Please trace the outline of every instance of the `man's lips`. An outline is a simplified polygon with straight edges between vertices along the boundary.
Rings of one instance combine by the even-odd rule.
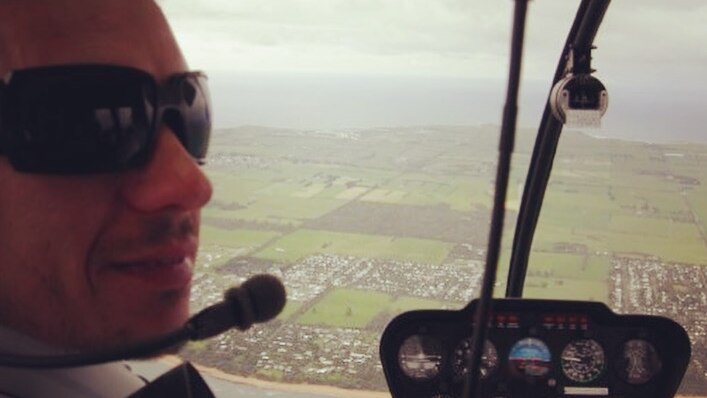
[[[145,284],[157,289],[167,289],[184,288],[190,283],[193,272],[193,256],[181,255],[169,255],[167,256],[144,258],[126,261],[114,262],[109,265],[109,270],[130,278],[133,278],[136,282]]]

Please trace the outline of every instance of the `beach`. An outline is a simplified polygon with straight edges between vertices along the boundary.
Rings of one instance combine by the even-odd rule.
[[[200,372],[216,396],[220,398],[231,397],[248,398],[252,397],[291,398],[390,398],[390,394],[386,392],[359,390],[351,390],[333,386],[306,384],[298,384],[282,383],[229,374],[214,368],[193,364]],[[135,372],[151,380],[184,361],[178,356],[163,356],[155,360],[143,361],[130,361],[129,363]]]

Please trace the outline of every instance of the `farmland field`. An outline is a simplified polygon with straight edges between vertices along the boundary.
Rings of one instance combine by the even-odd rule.
[[[366,328],[376,316],[382,313],[398,313],[415,309],[441,308],[445,303],[439,301],[422,299],[413,297],[396,297],[378,292],[353,289],[335,289],[325,294],[322,299],[311,306],[308,311],[294,321],[298,323],[334,327]]]
[[[285,282],[290,300],[276,321],[244,339],[226,337],[210,348],[217,356],[204,358],[232,372],[276,380],[385,388],[381,373],[376,369],[377,341],[384,326],[398,313],[419,308],[459,309],[477,295],[486,255],[495,169],[497,130],[490,126],[466,127],[425,126],[421,127],[304,131],[255,127],[245,127],[215,132],[206,171],[215,186],[213,199],[202,214],[201,249],[199,257],[204,275],[198,275],[194,308],[201,307],[227,287],[260,272],[274,273]],[[707,352],[704,317],[707,307],[707,296],[690,294],[692,287],[707,284],[707,214],[707,147],[696,145],[659,145],[594,138],[578,132],[564,132],[534,239],[524,289],[524,297],[602,301],[618,312],[647,312],[673,317],[687,327],[693,342],[693,361],[687,377],[692,386],[704,386]],[[501,297],[505,292],[513,234],[532,144],[532,131],[519,131],[506,203],[507,214],[495,295]],[[252,353],[224,364],[217,353],[229,350]],[[277,351],[258,349],[263,341],[274,342]],[[199,357],[209,351],[200,346]]]
[[[449,243],[412,238],[401,238],[390,236],[378,236],[311,230],[298,230],[274,242],[264,250],[253,254],[256,258],[287,262],[294,262],[314,253],[327,253],[387,259],[399,259],[419,262],[437,264],[444,260],[453,245]]]

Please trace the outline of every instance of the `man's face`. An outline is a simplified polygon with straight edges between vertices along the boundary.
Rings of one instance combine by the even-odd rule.
[[[150,162],[141,168],[122,173],[85,176],[52,176],[17,172],[0,155],[0,324],[60,346],[82,349],[98,349],[140,340],[176,329],[187,320],[190,282],[198,241],[199,210],[210,198],[212,187],[202,172],[171,131],[163,126],[160,131],[156,150]],[[173,73],[186,71],[186,65],[160,12],[150,0],[5,0],[0,3],[0,77],[9,71],[44,65],[99,63],[132,66],[148,71],[160,82]]]

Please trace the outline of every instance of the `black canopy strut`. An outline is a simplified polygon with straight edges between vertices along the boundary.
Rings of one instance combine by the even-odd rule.
[[[507,283],[506,297],[522,297],[524,284],[532,242],[553,163],[563,124],[554,117],[548,100],[540,124],[527,176],[516,226]],[[553,78],[553,86],[564,77],[570,56],[574,56],[574,65],[588,68],[592,44],[611,0],[582,0],[567,39]],[[590,73],[590,69],[583,72]]]

